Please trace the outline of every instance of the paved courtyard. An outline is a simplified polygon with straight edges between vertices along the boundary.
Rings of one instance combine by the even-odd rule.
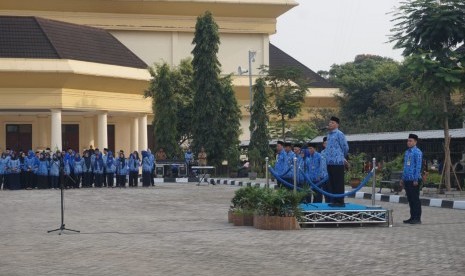
[[[423,207],[423,225],[403,225],[402,220],[408,217],[408,205],[380,202],[383,207],[394,210],[394,227],[371,226],[367,227],[317,228],[298,231],[272,231],[258,230],[251,227],[235,227],[227,223],[227,212],[231,198],[238,187],[229,185],[201,186],[185,183],[165,183],[154,188],[120,189],[82,189],[65,191],[65,223],[68,228],[80,230],[80,234],[68,232],[62,235],[46,231],[60,227],[60,192],[56,190],[10,191],[0,191],[0,275],[239,275],[463,275],[465,270],[465,210],[430,207]],[[370,200],[347,199],[348,202],[371,204]]]

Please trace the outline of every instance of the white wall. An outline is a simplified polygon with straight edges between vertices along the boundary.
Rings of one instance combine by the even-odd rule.
[[[150,66],[155,63],[166,62],[171,65],[178,65],[181,60],[190,56],[193,48],[192,42],[194,33],[166,32],[118,31],[111,31],[112,34]],[[269,64],[269,53],[268,49],[269,37],[265,34],[232,34],[222,33],[220,36],[220,49],[218,55],[222,68],[223,74],[236,73],[239,65],[244,69],[248,69],[248,51],[251,50],[257,51],[252,69],[254,74],[259,72],[255,69],[264,64]]]

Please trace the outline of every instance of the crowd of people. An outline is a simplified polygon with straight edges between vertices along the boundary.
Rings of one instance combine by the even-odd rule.
[[[307,178],[314,183],[318,183],[324,179],[329,178],[326,182],[321,184],[321,188],[329,193],[338,194],[344,193],[344,167],[347,163],[346,157],[349,149],[347,141],[343,133],[338,129],[340,120],[334,116],[330,118],[327,128],[328,132],[327,136],[323,138],[323,148],[321,152],[317,152],[316,144],[312,143],[308,143],[304,148],[302,144],[292,144],[288,142],[278,141],[277,150],[277,161],[275,167],[276,172],[286,183],[293,183],[294,173],[294,157],[296,157],[297,174],[296,178],[298,186],[302,187],[307,185]],[[345,205],[343,197],[333,197],[325,196],[325,200],[330,206],[341,207]],[[313,199],[313,203],[321,203],[323,199],[323,195],[315,190],[315,195]],[[308,195],[307,202],[311,201],[311,194]]]
[[[123,150],[119,151],[117,155],[105,148],[102,153],[98,148],[94,149],[90,147],[81,154],[71,149],[53,152],[49,149],[34,152],[30,149],[27,153],[23,151],[16,152],[7,148],[0,156],[0,188],[12,190],[25,189],[45,189],[72,188],[109,187],[127,187],[137,187],[139,183],[139,172],[142,171],[142,187],[154,186],[154,178],[155,158],[149,149],[145,151],[141,151],[141,155],[135,151],[126,156]]]

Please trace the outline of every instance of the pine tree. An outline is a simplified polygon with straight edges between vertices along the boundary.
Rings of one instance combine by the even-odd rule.
[[[249,128],[251,135],[249,146],[249,159],[252,169],[262,173],[265,161],[265,157],[269,156],[270,149],[269,148],[269,136],[268,125],[269,119],[266,108],[268,102],[265,89],[266,83],[263,78],[258,78],[253,88],[253,104],[251,108],[251,119]]]
[[[215,22],[211,13],[207,11],[204,15],[198,17],[195,29],[195,35],[193,40],[194,48],[192,52],[193,56],[192,64],[194,71],[194,89],[192,130],[193,146],[194,151],[198,151],[203,146],[207,153],[209,163],[217,165],[226,158],[225,154],[238,136],[233,134],[229,129],[233,123],[232,129],[236,129],[236,124],[234,119],[236,110],[233,105],[237,107],[237,103],[231,102],[231,99],[224,99],[225,96],[233,95],[232,89],[224,85],[224,81],[220,80],[221,65],[217,57],[220,41],[218,30],[218,26]]]

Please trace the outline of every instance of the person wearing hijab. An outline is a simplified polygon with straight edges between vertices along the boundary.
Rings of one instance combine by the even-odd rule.
[[[7,188],[11,190],[17,190],[21,189],[20,176],[21,169],[21,165],[19,160],[15,152],[12,151],[10,154],[10,157],[7,164],[8,178],[8,183]]]
[[[142,186],[144,187],[148,187],[151,185],[151,181],[152,169],[154,166],[152,159],[150,157],[149,153],[146,151],[142,151]]]
[[[106,179],[107,186],[112,188],[114,185],[114,176],[116,169],[115,159],[113,156],[113,155],[112,151],[107,151],[106,158],[105,156],[106,162],[103,163],[105,163]]]
[[[4,153],[2,153],[0,157],[0,189],[6,189],[6,187],[4,185],[3,187],[1,186],[5,184],[4,178],[5,180],[5,173],[7,162],[6,158],[6,154]]]
[[[74,173],[76,185],[79,188],[81,185],[82,176],[83,172],[84,160],[77,151],[74,158]]]
[[[92,164],[90,155],[88,150],[85,150],[83,156],[84,161],[83,166],[83,187],[89,188],[87,187],[92,187]]]
[[[39,156],[39,163],[37,173],[38,185],[38,189],[47,189],[49,188],[48,179],[49,163],[45,156],[45,153],[41,152]]]
[[[117,177],[116,187],[125,188],[126,178],[127,173],[128,175],[128,163],[126,159],[125,158],[124,152],[120,151],[119,156],[119,157],[117,160],[116,166],[117,174],[116,179]]]
[[[96,150],[94,155],[95,157],[93,164],[93,170],[95,181],[95,187],[101,188],[103,184],[103,173],[104,165],[102,157],[100,153]]]
[[[59,187],[59,178],[61,162],[58,158],[56,153],[54,153],[50,162],[50,168],[49,173],[51,185],[51,188],[56,189],[60,188]]]
[[[138,159],[138,154],[136,150],[134,153],[130,154],[128,162],[129,172],[129,187],[137,187],[138,185],[138,177],[140,165],[140,163]]]
[[[30,151],[29,149],[27,157],[25,159],[24,163],[25,183],[26,189],[32,189],[36,187],[36,183],[34,183],[34,173],[36,162],[36,158],[34,153],[31,149]]]

